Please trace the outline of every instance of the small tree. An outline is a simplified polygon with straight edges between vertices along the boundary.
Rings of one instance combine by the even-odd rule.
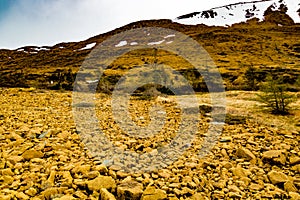
[[[263,85],[261,89],[263,93],[262,94],[258,94],[258,101],[259,101],[265,105],[266,107],[270,108],[272,113],[275,114],[282,114],[280,115],[288,114],[288,108],[289,104],[295,101],[294,95],[291,95],[286,92],[286,84],[283,83],[282,79],[275,79],[271,76],[266,77],[266,81]]]
[[[258,89],[257,85],[257,81],[258,77],[256,68],[252,65],[252,64],[248,66],[245,72],[244,76],[246,80],[245,81],[245,85],[246,83],[245,88],[248,90],[256,90]]]

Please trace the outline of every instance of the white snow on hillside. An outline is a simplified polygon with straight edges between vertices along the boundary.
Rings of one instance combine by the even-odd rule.
[[[121,41],[116,45],[114,46],[116,47],[120,47],[124,46],[128,44],[127,41]]]
[[[261,0],[259,1],[247,2],[243,2],[236,4],[214,8],[207,11],[197,12],[176,18],[176,19],[172,21],[184,24],[193,25],[200,24],[220,26],[228,26],[233,24],[247,21],[247,20],[255,17],[260,19],[262,21],[264,17],[263,16],[264,12],[269,6],[273,5],[276,11],[283,2],[288,8],[287,14],[297,23],[300,23],[300,18],[297,11],[300,7],[300,0]]]
[[[96,42],[89,44],[84,47],[78,50],[85,50],[93,48],[96,44]]]

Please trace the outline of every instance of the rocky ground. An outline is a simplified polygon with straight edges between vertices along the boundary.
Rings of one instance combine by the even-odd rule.
[[[286,129],[274,126],[269,126],[256,118],[241,118],[234,120],[234,115],[227,122],[217,143],[209,154],[203,158],[198,158],[197,151],[206,136],[205,132],[210,118],[202,116],[196,138],[187,150],[179,159],[169,166],[149,172],[125,172],[117,165],[112,164],[107,166],[93,158],[81,140],[80,134],[76,129],[72,113],[72,93],[30,89],[12,89],[0,88],[0,199],[101,199],[105,200],[122,199],[142,199],[146,200],[167,199],[289,199],[300,199],[300,153],[299,149],[300,133],[296,126]],[[104,120],[100,126],[115,144],[121,148],[128,149],[142,153],[158,148],[168,142],[168,138],[175,137],[167,132],[178,123],[175,116],[180,112],[167,104],[167,117],[174,120],[171,124],[166,123],[166,132],[147,140],[133,139],[115,131],[110,134],[109,130],[114,128],[114,123]],[[108,100],[107,96],[102,95],[99,102],[98,118],[110,119]],[[145,113],[147,101],[134,100],[131,108],[139,113]],[[238,106],[240,102],[231,102],[237,95],[230,94],[228,99],[229,105],[228,111],[234,114],[234,105]],[[147,122],[149,116],[143,115],[135,118],[133,113],[133,119],[142,124]]]

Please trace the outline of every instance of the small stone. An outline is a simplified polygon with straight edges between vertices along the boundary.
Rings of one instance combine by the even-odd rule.
[[[34,188],[33,187],[29,188],[29,189],[25,191],[25,195],[26,194],[32,197],[36,195],[37,194],[37,190]]]
[[[289,158],[290,162],[291,165],[295,165],[300,164],[300,157],[296,156],[292,156]]]
[[[242,179],[241,177],[241,181],[243,181],[243,183],[247,186],[251,183],[251,179],[247,177],[243,177]]]
[[[250,190],[259,191],[263,190],[264,189],[264,185],[257,184],[253,183],[251,183],[249,187]]]
[[[129,199],[136,200],[140,199],[141,196],[143,192],[143,185],[140,183],[130,180],[132,181],[127,181],[122,183],[118,186],[117,191],[118,199],[122,200]]]
[[[166,178],[166,179],[170,178],[171,174],[172,173],[168,170],[165,169],[161,170],[159,173],[158,171],[158,176],[162,178]]]
[[[79,186],[80,187],[85,187],[86,185],[86,181],[85,181],[81,179],[74,179],[74,181],[73,181],[75,185]]]
[[[116,187],[116,183],[114,179],[112,177],[108,176],[104,176],[100,175],[100,176],[92,180],[88,181],[87,182],[87,186],[90,191],[99,191],[103,188],[111,190],[112,189],[114,190]]]
[[[180,190],[177,188],[176,188],[173,190],[174,192],[177,196],[181,196],[182,194],[181,190]]]
[[[247,177],[247,176],[244,169],[239,165],[235,168],[232,168],[232,172],[234,176],[237,176],[241,178],[246,177]]]
[[[296,172],[300,173],[300,164],[296,165],[295,165],[290,168],[294,171],[298,171]]]
[[[229,192],[228,195],[230,198],[241,198],[243,197],[239,194],[235,192]]]
[[[295,192],[289,192],[289,196],[292,198],[289,200],[299,200],[300,198],[300,194]]]
[[[1,170],[1,174],[3,175],[14,176],[14,174],[11,170],[10,168],[6,168],[6,169]]]
[[[242,191],[235,185],[229,185],[228,188],[229,191],[232,192],[240,193]]]
[[[0,181],[2,179],[3,180],[2,184],[5,184],[9,185],[13,183],[14,179],[12,176],[5,175],[1,177],[0,176]]]
[[[65,195],[59,198],[55,198],[55,200],[74,200],[75,199],[72,195],[68,194],[69,195]]]
[[[289,181],[288,176],[281,172],[278,172],[273,170],[267,174],[268,177],[272,184],[276,185],[276,184],[280,183],[284,183],[288,181],[288,179]]]
[[[99,176],[101,174],[97,171],[92,171],[88,172],[86,175],[82,176],[89,179],[93,179]]]
[[[278,150],[272,150],[264,152],[262,156],[263,160],[269,161],[273,161],[272,162],[284,165],[286,161],[286,157],[283,152],[284,151]]]
[[[104,165],[97,165],[96,168],[96,172],[97,170],[100,174],[104,174],[108,173],[108,170],[106,166]]]
[[[22,156],[25,160],[29,160],[35,158],[41,158],[45,155],[40,151],[34,150],[29,150],[25,151],[22,155]]]
[[[220,140],[220,142],[231,142],[232,141],[232,137],[228,136],[224,136],[226,137],[222,137]]]
[[[61,174],[64,180],[63,181],[61,185],[62,187],[66,186],[64,187],[71,187],[72,185],[73,179],[69,171],[63,171],[65,172],[61,172]]]
[[[86,196],[83,192],[79,191],[77,191],[74,193],[74,197],[76,197],[80,199],[87,199],[88,198],[87,195]]]
[[[84,174],[82,175],[88,174],[89,170],[90,172],[91,166],[89,165],[80,165],[82,166],[77,166],[73,168],[72,172],[78,174]]]
[[[222,180],[221,181],[215,182],[213,184],[214,187],[220,189],[222,189],[226,187],[226,181]]]
[[[233,167],[231,163],[229,162],[225,162],[221,164],[225,167],[223,168],[230,169]]]
[[[58,189],[54,187],[50,188],[47,188],[45,191],[41,192],[41,195],[46,199],[51,199],[56,195],[59,193]]]
[[[117,171],[116,176],[117,174],[117,177],[122,179],[128,176],[129,176],[129,174],[125,172],[121,171]]]
[[[104,188],[103,187],[100,191],[101,200],[116,200],[115,196],[106,189]]]
[[[22,192],[17,192],[19,193],[16,193],[15,197],[18,199],[22,200],[26,200],[30,198],[30,197]]]
[[[198,193],[195,193],[191,198],[191,200],[207,200],[207,198],[205,198],[202,194]]]
[[[240,158],[244,158],[246,160],[256,160],[256,157],[249,149],[245,148],[241,148],[237,149],[237,153],[236,151],[238,157]]]
[[[153,186],[148,186],[144,192],[143,191],[142,198],[140,199],[145,200],[163,200],[167,199],[167,195],[165,191],[163,190],[157,189]]]
[[[47,180],[47,183],[49,183],[49,185],[54,186],[55,184],[55,179],[56,171],[51,171],[49,176]]]
[[[168,186],[171,188],[179,188],[181,184],[179,183],[172,183]]]
[[[15,165],[17,163],[19,163],[23,161],[23,157],[21,156],[11,156],[6,159],[12,164]]]
[[[295,185],[294,185],[292,181],[288,181],[284,183],[284,190],[287,192],[297,192],[298,191]]]

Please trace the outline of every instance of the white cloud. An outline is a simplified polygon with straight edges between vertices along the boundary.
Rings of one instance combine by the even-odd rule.
[[[106,32],[135,21],[150,19],[161,19],[165,18],[172,19],[180,15],[212,8],[221,5],[226,5],[229,1],[221,0],[212,1],[186,0],[187,1],[177,0],[86,0],[17,0],[13,7],[10,9],[9,13],[0,23],[0,48],[16,48],[27,45],[53,45],[60,42],[78,41],[83,40],[101,33]]]

